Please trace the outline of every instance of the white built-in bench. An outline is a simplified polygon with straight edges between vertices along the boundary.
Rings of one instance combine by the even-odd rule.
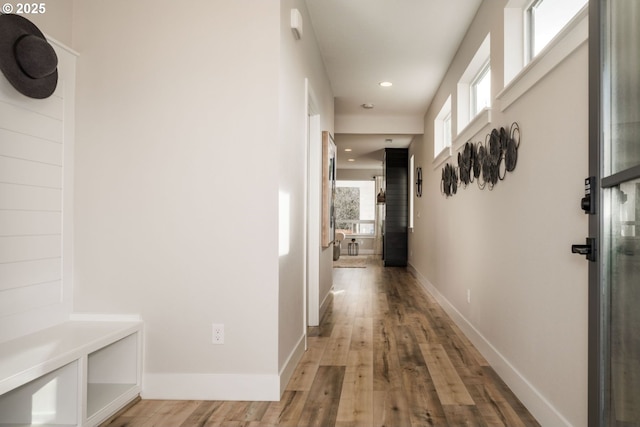
[[[5,342],[0,343],[0,426],[54,425],[58,427],[65,426],[95,426],[106,420],[133,400],[140,394],[141,384],[142,322],[138,320],[115,321],[72,320],[43,330]]]

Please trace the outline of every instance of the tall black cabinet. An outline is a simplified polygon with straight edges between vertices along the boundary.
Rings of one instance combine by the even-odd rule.
[[[395,149],[386,148],[384,166],[386,194],[384,232],[384,243],[383,254],[385,266],[406,266],[408,250],[408,191],[408,149],[393,148]]]

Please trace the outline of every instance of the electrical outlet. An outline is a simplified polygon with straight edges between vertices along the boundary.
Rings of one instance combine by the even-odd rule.
[[[467,302],[470,303],[471,303],[471,290],[469,289],[467,289]]]
[[[212,327],[213,331],[212,336],[212,343],[215,344],[224,344],[224,324],[213,324]]]

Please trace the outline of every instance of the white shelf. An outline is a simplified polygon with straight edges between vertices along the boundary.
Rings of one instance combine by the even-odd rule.
[[[76,424],[32,424],[26,423],[28,424],[19,423],[21,424],[0,424],[0,427],[75,427],[78,425]]]
[[[87,399],[87,415],[89,418],[107,407],[121,396],[135,389],[137,384],[92,384],[88,384]]]
[[[0,426],[11,425],[41,425],[46,423],[60,425],[76,425],[78,418],[77,403],[79,395],[78,389],[78,362],[74,361],[60,368],[39,377],[11,391],[0,396]]]
[[[141,343],[142,323],[138,321],[69,321],[62,324],[0,344],[0,427],[23,426],[96,426],[123,407],[141,392]]]

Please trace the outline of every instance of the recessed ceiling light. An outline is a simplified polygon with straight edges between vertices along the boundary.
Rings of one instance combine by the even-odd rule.
[[[351,158],[350,159],[349,157],[348,162],[355,162],[355,159]]]
[[[350,152],[353,150],[351,148],[347,148],[343,150],[346,152]]]
[[[372,109],[374,108],[374,104],[369,103],[365,103],[361,105],[362,108],[367,109]]]
[[[382,87],[390,87],[394,84],[388,81],[383,81],[378,84]]]

